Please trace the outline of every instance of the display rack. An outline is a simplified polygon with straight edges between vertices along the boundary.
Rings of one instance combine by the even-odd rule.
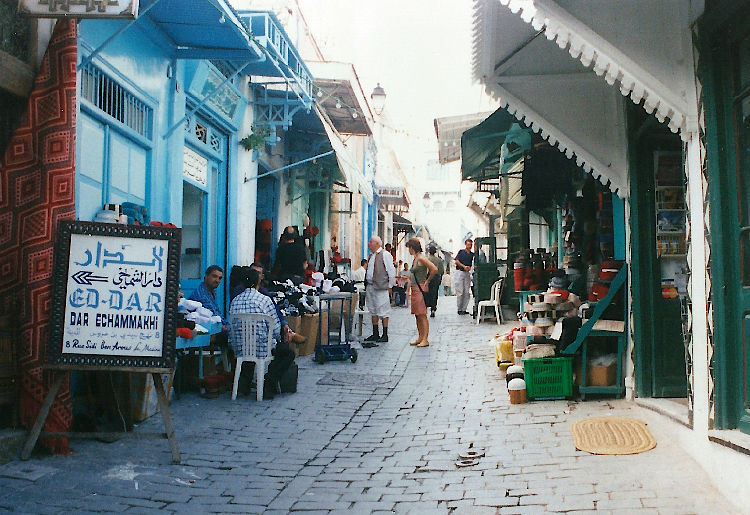
[[[659,151],[654,153],[656,233],[656,250],[658,258],[677,259],[686,257],[686,213],[685,190],[682,166],[682,157],[680,152],[673,152]]]

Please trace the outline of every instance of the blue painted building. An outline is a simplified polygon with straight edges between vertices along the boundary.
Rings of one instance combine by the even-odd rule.
[[[139,17],[135,21],[85,20],[80,23],[79,35],[76,212],[79,219],[92,220],[105,203],[129,203],[146,208],[150,220],[182,226],[181,286],[188,292],[198,284],[207,265],[218,264],[228,271],[233,264],[249,264],[253,259],[255,219],[257,159],[239,144],[260,114],[280,109],[282,122],[290,120],[289,110],[311,107],[311,75],[270,13],[259,12],[241,19],[224,0],[163,0],[141,2]],[[287,88],[284,100],[274,105],[252,101],[258,92],[247,78],[266,77]],[[276,125],[266,118],[267,140],[274,144]]]

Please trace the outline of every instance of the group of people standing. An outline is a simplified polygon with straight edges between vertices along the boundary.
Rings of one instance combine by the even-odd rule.
[[[412,238],[405,244],[413,259],[410,274],[412,279],[410,297],[411,313],[415,316],[418,338],[410,344],[419,347],[429,347],[429,322],[427,318],[428,308],[433,318],[437,307],[437,300],[442,278],[445,270],[443,261],[435,255],[437,250],[431,246],[428,254],[424,254],[421,242],[416,238]],[[371,316],[373,334],[364,340],[363,347],[373,347],[388,341],[388,327],[391,304],[391,292],[396,283],[396,271],[392,255],[382,247],[382,240],[378,237],[372,237],[368,244],[371,254],[365,265],[366,269],[365,281],[366,285],[366,304]]]
[[[305,338],[290,331],[285,318],[263,285],[264,267],[255,262],[251,267],[242,267],[232,297],[229,314],[252,313],[268,314],[277,320],[272,329],[275,343],[273,350],[274,359],[269,366],[263,395],[268,398],[279,392],[278,385],[281,377],[294,361],[294,353],[288,342],[302,342]],[[391,252],[383,247],[381,239],[376,236],[369,240],[368,247],[371,253],[367,260],[362,260],[362,269],[355,271],[366,284],[366,304],[371,316],[373,333],[361,343],[366,349],[387,342],[392,290],[396,282],[396,266]],[[435,316],[439,291],[445,271],[444,261],[436,256],[437,249],[431,246],[426,254],[419,239],[411,238],[405,243],[412,260],[410,271],[411,282],[410,295],[411,314],[414,314],[418,336],[409,344],[418,347],[429,347],[429,328],[428,311],[431,317]],[[222,331],[215,338],[220,347],[229,347],[239,353],[240,336],[233,333],[218,304],[215,291],[223,279],[223,269],[213,264],[206,271],[203,281],[191,295],[191,299],[199,301],[215,315],[222,316]],[[458,252],[454,261],[456,269],[453,276],[459,314],[466,314],[471,292],[471,273],[474,257],[472,240],[466,239],[465,248]],[[285,231],[281,239],[279,269],[288,274],[288,279],[299,280],[304,268],[304,254],[300,254],[295,232]],[[242,370],[241,385],[249,390],[252,372]]]

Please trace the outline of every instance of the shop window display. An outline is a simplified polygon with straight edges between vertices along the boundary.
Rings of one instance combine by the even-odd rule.
[[[667,298],[674,298],[679,295],[683,296],[687,293],[686,270],[686,209],[684,183],[682,169],[682,157],[680,152],[670,152],[660,151],[654,153],[656,224],[656,252],[660,262],[660,266],[662,286],[662,297]]]

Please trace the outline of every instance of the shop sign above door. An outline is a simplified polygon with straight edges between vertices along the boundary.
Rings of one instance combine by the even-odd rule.
[[[133,19],[137,17],[138,12],[139,0],[19,0],[18,7],[18,13],[31,17],[52,18],[66,17],[83,18],[122,18]]]
[[[62,222],[58,238],[55,289],[53,303],[50,362],[60,365],[170,368],[174,357],[176,309],[179,269],[180,230],[145,226],[130,226],[85,222]]]
[[[183,176],[205,188],[207,186],[208,170],[208,161],[207,159],[191,149],[186,147],[184,148],[183,169]]]

